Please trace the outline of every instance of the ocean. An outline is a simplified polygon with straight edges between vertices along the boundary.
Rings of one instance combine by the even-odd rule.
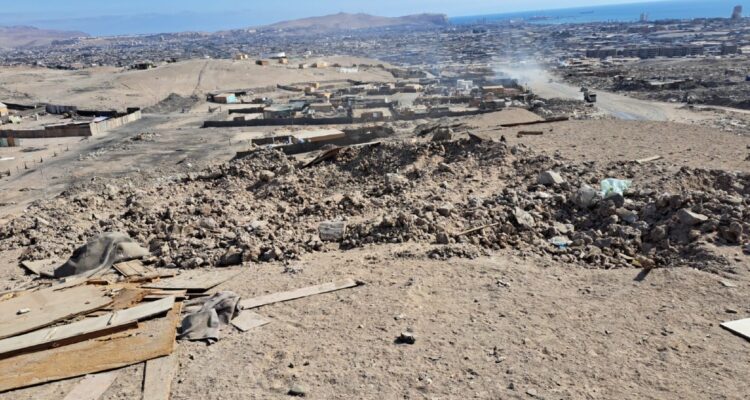
[[[455,24],[468,24],[480,22],[493,22],[515,20],[522,20],[533,23],[555,24],[599,22],[615,21],[624,22],[638,21],[642,13],[647,13],[650,21],[668,19],[718,18],[717,17],[729,18],[735,5],[742,5],[746,15],[750,15],[750,1],[738,0],[671,0],[664,1],[585,7],[496,14],[473,16],[454,17],[449,20]]]

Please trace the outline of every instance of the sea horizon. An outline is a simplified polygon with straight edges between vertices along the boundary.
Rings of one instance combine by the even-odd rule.
[[[623,4],[565,8],[466,16],[448,17],[452,24],[460,25],[484,22],[494,22],[515,20],[546,24],[584,23],[613,21],[622,22],[634,22],[639,20],[642,13],[647,15],[649,21],[672,19],[683,20],[701,18],[729,18],[735,5],[742,5],[746,13],[750,11],[750,1],[738,0],[666,0]]]

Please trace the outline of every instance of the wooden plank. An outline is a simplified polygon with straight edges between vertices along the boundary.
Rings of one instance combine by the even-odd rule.
[[[238,316],[231,321],[231,324],[241,331],[245,332],[251,329],[269,324],[271,321],[254,312],[245,310],[241,312]]]
[[[0,339],[6,338],[35,330],[69,318],[99,309],[112,303],[112,299],[106,295],[106,291],[98,287],[83,285],[61,290],[50,288],[24,294],[0,303]],[[19,314],[20,310],[30,310],[24,314]]]
[[[171,387],[173,379],[178,367],[176,354],[171,355],[150,360],[146,362],[144,372],[143,393],[142,400],[169,400],[171,396]]]
[[[68,324],[35,331],[22,335],[0,340],[0,356],[4,358],[15,354],[54,347],[58,347],[61,343],[70,344],[71,339],[81,337],[89,340],[92,336],[103,336],[95,333],[100,332],[110,333],[115,328],[169,311],[175,303],[175,297],[169,297],[157,301],[145,303],[131,308],[115,311],[99,317],[86,319]]]
[[[654,156],[642,159],[636,160],[636,163],[639,164],[644,164],[662,159],[663,157],[659,155],[655,155],[657,156]]]
[[[85,376],[65,397],[63,400],[98,400],[114,382],[119,374],[119,371],[113,371]]]
[[[120,368],[171,354],[174,350],[176,333],[180,318],[181,303],[175,303],[174,307],[168,312],[166,317],[153,319],[140,323],[138,328],[41,352],[23,354],[0,361],[0,392],[105,371]]]
[[[281,292],[244,300],[240,302],[241,309],[251,309],[270,304],[292,300],[319,294],[327,293],[357,286],[360,284],[350,278],[346,280],[307,287],[286,292]]]
[[[139,260],[124,262],[113,265],[113,268],[126,277],[136,277],[143,276],[156,275],[156,271],[152,268],[146,266]]]
[[[237,270],[216,270],[193,274],[188,272],[174,278],[145,284],[141,287],[153,289],[182,290],[193,291],[205,291],[221,284],[241,273]]]
[[[750,341],[750,318],[747,319],[739,320],[722,323],[721,327],[730,331]]]
[[[46,260],[30,261],[22,261],[21,266],[36,275],[47,278],[54,278],[54,269],[60,265],[60,261],[56,259],[44,259]]]
[[[116,310],[120,310],[132,307],[140,303],[148,293],[148,290],[129,287],[124,287],[113,296],[113,303],[105,309],[111,311]]]

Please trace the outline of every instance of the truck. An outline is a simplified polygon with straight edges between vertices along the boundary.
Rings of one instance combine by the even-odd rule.
[[[581,87],[581,91],[583,94],[584,101],[588,103],[596,103],[597,99],[597,97],[596,93],[592,91],[585,87]]]

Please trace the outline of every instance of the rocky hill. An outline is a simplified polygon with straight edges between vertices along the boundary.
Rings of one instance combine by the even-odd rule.
[[[10,27],[0,27],[0,48],[12,48],[36,46],[49,44],[56,40],[62,40],[80,37],[85,37],[89,35],[83,32],[69,31],[48,30],[25,26],[12,26]]]
[[[291,30],[305,29],[319,31],[350,30],[403,26],[427,27],[448,26],[448,16],[441,14],[421,14],[398,17],[383,17],[360,13],[356,14],[342,13],[338,14],[287,21],[281,22],[268,26],[269,28]]]

